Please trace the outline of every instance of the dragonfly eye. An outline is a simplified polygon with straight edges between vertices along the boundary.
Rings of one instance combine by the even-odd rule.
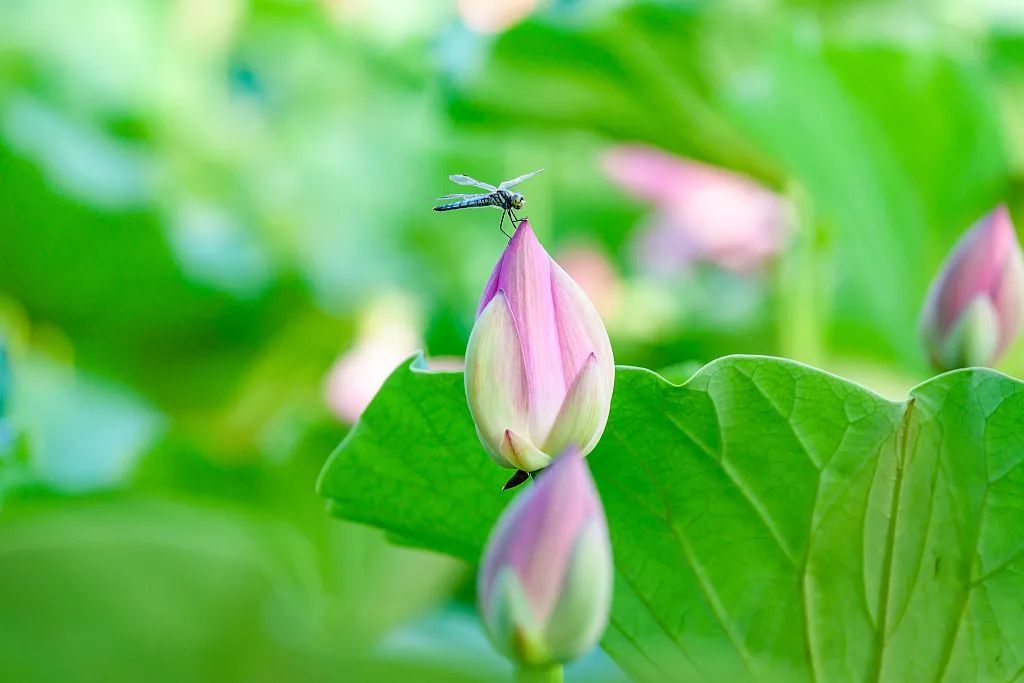
[[[520,194],[516,193],[513,197],[512,202],[514,209],[521,209],[525,202],[525,198]]]

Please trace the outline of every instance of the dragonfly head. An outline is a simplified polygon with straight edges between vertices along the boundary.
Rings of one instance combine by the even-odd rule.
[[[517,210],[521,209],[525,202],[525,199],[523,195],[519,193],[512,193],[511,202],[512,207]]]

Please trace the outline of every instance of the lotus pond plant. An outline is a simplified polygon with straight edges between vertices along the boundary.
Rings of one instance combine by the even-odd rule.
[[[643,367],[617,367],[613,405],[612,353],[602,322],[577,284],[550,258],[525,220],[505,249],[486,285],[468,346],[464,378],[408,365],[397,368],[327,465],[319,486],[339,516],[376,526],[471,563],[482,557],[475,596],[482,626],[497,650],[515,662],[519,682],[561,681],[563,666],[598,643],[634,681],[1011,681],[1024,669],[1019,595],[1024,594],[1020,498],[1024,497],[1023,381],[980,367],[932,378],[896,402],[835,375],[781,358],[742,356],[719,358],[679,385]],[[940,366],[994,362],[1016,336],[1020,323],[1021,254],[1007,211],[1000,207],[965,235],[934,284],[923,319],[926,338]],[[497,491],[497,472],[480,451],[480,440],[497,463],[534,476],[517,498]]]

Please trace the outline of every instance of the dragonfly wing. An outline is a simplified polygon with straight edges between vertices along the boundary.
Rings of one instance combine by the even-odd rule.
[[[499,186],[500,191],[510,189],[529,178],[538,174],[545,169],[539,169],[539,170],[526,174],[517,177],[503,182]]]
[[[486,194],[480,194],[474,193],[470,194],[456,193],[442,196],[437,198],[436,201],[445,201],[450,200],[471,198],[475,197],[486,196]]]
[[[475,186],[488,191],[489,192],[494,192],[498,189],[492,185],[477,180],[465,175],[457,174],[455,175],[450,175],[449,179],[457,184]]]

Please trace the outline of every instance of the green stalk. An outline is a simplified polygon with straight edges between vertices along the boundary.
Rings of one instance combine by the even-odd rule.
[[[523,666],[517,667],[516,678],[516,683],[563,683],[563,668],[560,664],[544,668],[535,668]]]
[[[810,197],[800,188],[794,185],[789,188],[787,195],[794,210],[797,228],[788,251],[779,263],[777,289],[778,346],[780,355],[814,365],[820,365],[824,362],[825,348],[823,333],[828,323],[831,292],[831,284],[827,271],[828,259],[820,228]]]

